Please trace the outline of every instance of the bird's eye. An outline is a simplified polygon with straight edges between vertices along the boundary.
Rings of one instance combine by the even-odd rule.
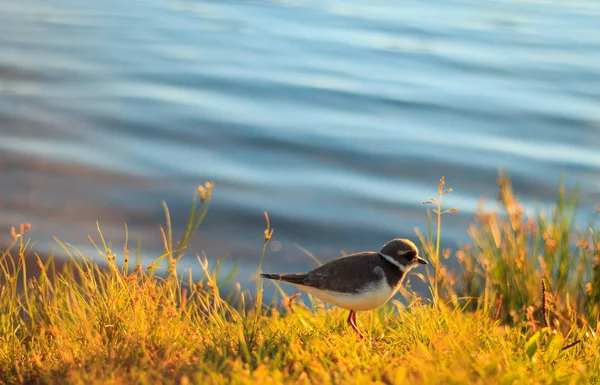
[[[413,251],[409,251],[405,253],[404,252],[404,257],[408,260],[412,261],[416,261],[417,260],[417,256],[415,252]]]

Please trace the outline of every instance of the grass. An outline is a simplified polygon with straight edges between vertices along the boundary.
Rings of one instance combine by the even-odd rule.
[[[187,227],[179,241],[174,243],[169,214],[163,235],[165,254],[144,265],[126,243],[120,263],[99,230],[99,240],[94,242],[108,267],[102,267],[67,244],[59,243],[72,259],[59,272],[52,258],[43,261],[31,253],[31,243],[25,239],[27,225],[12,231],[14,243],[0,254],[0,383],[136,383],[212,384],[253,383],[386,383],[492,384],[497,383],[598,383],[600,376],[598,309],[600,286],[599,230],[592,225],[582,231],[575,228],[576,199],[560,190],[558,201],[551,213],[524,214],[506,178],[500,177],[499,211],[479,211],[470,230],[471,241],[454,252],[461,268],[454,272],[445,262],[453,253],[439,248],[442,215],[456,210],[442,210],[442,198],[450,192],[441,180],[437,197],[429,202],[435,205],[428,234],[418,233],[430,269],[423,277],[431,286],[431,295],[423,299],[403,289],[404,301],[395,300],[374,311],[359,313],[358,321],[367,338],[361,342],[345,323],[346,311],[325,308],[318,302],[294,303],[280,290],[282,306],[266,306],[262,301],[263,283],[258,280],[253,294],[237,291],[229,298],[222,298],[223,287],[234,272],[221,279],[219,265],[210,266],[206,257],[198,257],[201,279],[179,272],[176,266],[207,212],[213,185],[201,186],[195,194]],[[273,233],[267,218],[261,261]],[[27,272],[32,259],[38,263],[39,274]]]

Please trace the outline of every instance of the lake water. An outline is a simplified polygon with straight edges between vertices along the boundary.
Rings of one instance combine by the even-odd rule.
[[[414,227],[426,230],[426,214],[421,202],[434,195],[441,175],[455,190],[445,202],[462,210],[445,218],[443,233],[449,246],[467,240],[466,228],[481,196],[495,197],[497,172],[504,169],[512,178],[517,194],[531,207],[546,207],[554,201],[561,174],[568,186],[582,185],[582,224],[600,201],[600,2],[594,1],[279,1],[197,1],[147,0],[143,1],[7,0],[0,2],[0,241],[6,244],[10,225],[31,221],[37,250],[47,253],[53,235],[89,251],[88,234],[94,234],[97,219],[116,250],[122,245],[126,221],[133,240],[141,237],[146,255],[155,255],[160,246],[161,200],[167,200],[179,229],[185,220],[190,199],[197,185],[209,180],[215,182],[213,205],[188,256],[191,264],[203,249],[211,259],[230,253],[232,261],[243,258],[243,271],[255,269],[262,245],[265,209],[276,232],[264,266],[269,271],[302,271],[315,265],[294,243],[327,260],[346,252],[373,250],[395,236],[415,238]]]

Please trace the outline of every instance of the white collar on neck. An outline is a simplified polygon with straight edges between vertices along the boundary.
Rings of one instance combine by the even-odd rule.
[[[387,255],[380,252],[379,255],[383,257],[383,258],[397,267],[404,273],[406,273],[412,268],[412,264],[411,266],[403,265],[398,262],[393,258]]]

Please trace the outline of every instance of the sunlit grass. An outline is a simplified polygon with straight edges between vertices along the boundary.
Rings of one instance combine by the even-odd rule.
[[[124,260],[119,260],[100,230],[95,243],[104,261],[103,267],[67,244],[60,243],[72,260],[58,272],[53,260],[37,260],[40,273],[27,272],[27,261],[36,259],[26,238],[27,225],[13,231],[14,244],[0,254],[0,383],[219,383],[387,383],[597,383],[600,370],[598,327],[599,274],[598,229],[577,230],[574,225],[575,204],[563,191],[551,217],[536,213],[535,227],[522,212],[506,179],[501,182],[501,195],[506,213],[480,212],[470,232],[473,241],[457,250],[463,268],[462,279],[443,264],[448,253],[440,250],[441,213],[455,211],[442,208],[442,197],[449,192],[440,182],[431,231],[421,237],[422,247],[431,264],[425,279],[432,289],[430,299],[408,295],[408,302],[393,301],[375,311],[358,313],[359,322],[367,338],[360,341],[345,323],[346,311],[294,303],[290,305],[282,291],[281,306],[272,307],[264,305],[262,281],[257,282],[253,293],[239,293],[227,300],[222,297],[222,283],[233,276],[221,277],[219,265],[209,265],[207,257],[198,257],[198,275],[184,274],[176,268],[181,256],[195,254],[187,247],[207,212],[213,185],[201,186],[195,194],[186,230],[176,242],[166,207],[167,221],[163,234],[165,252],[153,261],[141,263],[134,250],[123,249]],[[262,262],[273,232],[268,217],[262,249],[256,248]],[[542,291],[542,278],[548,288]]]
[[[563,186],[559,186],[557,202],[549,212],[541,211],[527,213],[515,195],[508,179],[502,175],[498,178],[500,211],[479,210],[469,230],[471,241],[455,253],[463,272],[457,281],[461,284],[456,290],[448,288],[445,292],[446,297],[456,295],[475,299],[469,302],[469,307],[496,313],[497,319],[516,325],[524,320],[539,324],[542,294],[542,279],[547,284],[548,320],[555,327],[570,323],[589,324],[596,328],[600,313],[600,229],[592,224],[582,229],[576,227],[576,214],[578,210],[578,193],[567,194]],[[595,209],[587,209],[592,215]]]

